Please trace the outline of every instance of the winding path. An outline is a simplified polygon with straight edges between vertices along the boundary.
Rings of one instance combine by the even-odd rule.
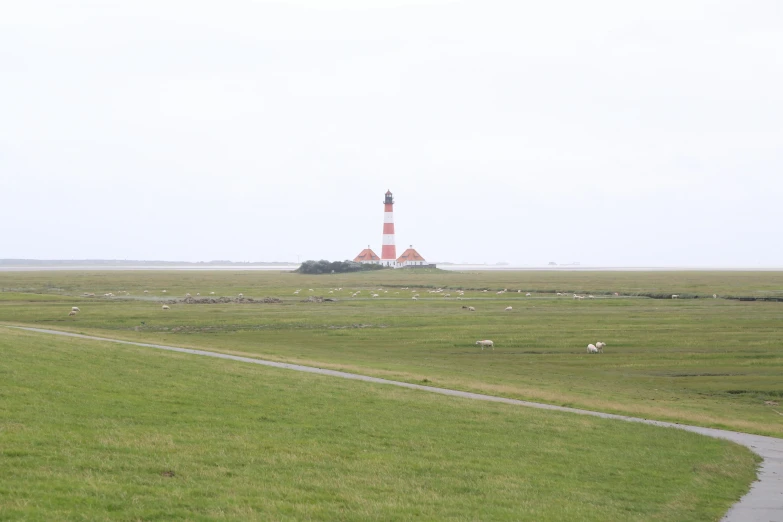
[[[545,404],[421,385],[319,368],[231,355],[207,351],[98,337],[53,330],[28,327],[8,326],[12,328],[34,332],[145,347],[212,357],[355,380],[397,386],[450,396],[510,404],[541,409],[558,411],[680,429],[716,438],[725,439],[746,446],[764,459],[759,471],[757,480],[747,494],[728,511],[721,522],[783,522],[783,439],[710,428],[685,425]]]

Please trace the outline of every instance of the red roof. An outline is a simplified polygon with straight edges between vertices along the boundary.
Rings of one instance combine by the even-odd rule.
[[[365,248],[367,249],[362,250],[358,256],[354,260],[354,262],[371,261],[378,261],[381,259],[369,248]]]
[[[397,259],[397,263],[402,263],[406,261],[426,261],[415,249],[409,248]]]
[[[387,190],[388,191],[384,194],[386,195],[391,195],[393,194],[389,191],[391,190]]]

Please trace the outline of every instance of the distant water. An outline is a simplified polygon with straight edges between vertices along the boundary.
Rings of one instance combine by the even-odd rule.
[[[292,271],[297,269],[299,265],[222,266],[218,265],[200,266],[178,266],[164,265],[160,266],[138,265],[116,266],[112,265],[102,266],[98,265],[48,266],[0,266],[0,272],[51,271]],[[438,268],[450,271],[581,271],[585,272],[596,271],[719,271],[783,271],[783,267],[626,267],[619,267],[567,266],[543,266],[539,267],[531,266],[491,265],[458,265],[438,265]]]
[[[218,265],[198,266],[187,266],[165,265],[160,266],[144,265],[129,265],[125,266],[113,265],[85,265],[81,266],[77,265],[65,266],[60,265],[52,266],[0,266],[0,272],[45,271],[291,271],[297,269],[299,265],[289,265],[285,266],[275,265],[263,266],[265,265],[249,266],[222,266]]]

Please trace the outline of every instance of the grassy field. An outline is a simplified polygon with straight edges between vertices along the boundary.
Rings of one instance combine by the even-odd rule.
[[[420,273],[400,270],[368,274],[317,276],[272,272],[57,272],[0,273],[0,321],[63,329],[116,338],[152,341],[338,369],[401,380],[585,408],[783,437],[783,409],[773,404],[783,399],[783,303],[706,299],[653,299],[623,296],[641,293],[765,296],[781,294],[783,274],[776,272],[741,273],[653,272],[507,272],[461,273],[433,271]],[[169,312],[161,311],[161,300],[183,297],[185,293],[282,298],[282,303],[172,304]],[[587,342],[608,342],[605,355],[589,356],[584,352]],[[126,298],[80,298],[83,292],[105,293],[131,292]],[[496,342],[495,352],[481,352],[473,343],[488,337]],[[595,294],[597,299],[574,300],[570,296],[573,289]],[[309,295],[334,297],[338,302],[301,302]],[[531,290],[532,296],[509,291],[498,296],[498,288]],[[71,304],[82,307],[77,317],[66,317]],[[459,301],[453,288],[470,288]],[[451,289],[437,295],[427,291],[437,286]],[[461,309],[464,304],[476,307],[475,313]]]
[[[207,520],[411,520],[716,520],[744,493],[755,474],[756,459],[746,448],[682,431],[433,395],[416,391],[115,344],[53,337],[0,328],[0,519],[49,520]]]

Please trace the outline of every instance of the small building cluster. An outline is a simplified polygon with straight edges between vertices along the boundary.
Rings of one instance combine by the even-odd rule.
[[[378,264],[395,268],[416,267],[430,266],[423,257],[414,249],[412,245],[399,257],[396,256],[395,236],[393,217],[393,206],[394,202],[392,193],[388,190],[385,195],[384,204],[384,218],[382,256],[379,257],[369,246],[363,250],[354,258],[354,262],[372,264]]]

